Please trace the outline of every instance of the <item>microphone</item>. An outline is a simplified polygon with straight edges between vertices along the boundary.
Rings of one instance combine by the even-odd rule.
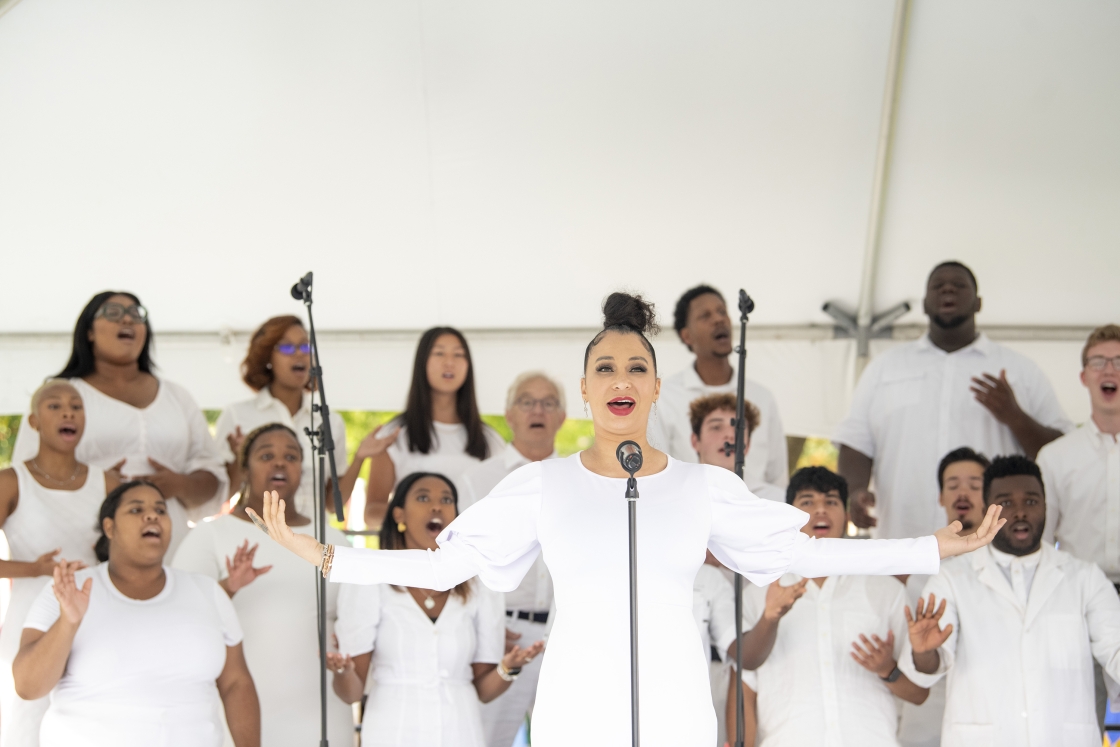
[[[306,295],[310,290],[312,285],[313,273],[310,271],[305,275],[295,284],[291,287],[291,296],[297,300],[303,301]]]
[[[619,444],[616,450],[616,456],[622,467],[630,476],[632,480],[636,472],[640,470],[643,464],[643,457],[641,447],[635,442],[630,439]]]

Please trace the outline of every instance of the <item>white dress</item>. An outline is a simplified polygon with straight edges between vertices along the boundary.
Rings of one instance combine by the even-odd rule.
[[[148,461],[150,457],[176,472],[187,474],[200,470],[210,471],[219,481],[218,489],[208,502],[189,510],[177,500],[169,500],[169,512],[173,529],[168,555],[169,559],[188,531],[188,520],[197,521],[218,511],[227,491],[228,477],[216,445],[210,434],[206,418],[185,388],[161,378],[156,398],[146,408],[138,408],[106,395],[79,378],[69,380],[82,397],[86,415],[86,428],[75,452],[78,461],[106,469],[127,458],[120,472],[126,477],[148,475],[155,471]],[[12,462],[30,460],[39,451],[38,433],[30,428],[21,428],[13,449]]]
[[[45,488],[36,482],[23,462],[17,460],[12,466],[18,476],[19,496],[17,508],[6,520],[4,530],[13,560],[30,561],[57,548],[61,549],[59,557],[72,561],[82,561],[91,567],[97,563],[93,548],[100,534],[97,528],[99,509],[106,495],[104,472],[97,467],[90,465],[85,483],[79,489],[70,491]],[[0,631],[0,742],[5,747],[33,747],[39,744],[39,724],[49,704],[48,697],[26,702],[16,696],[10,667],[18,651],[24,619],[36,598],[52,577],[46,576],[12,579],[11,596]]]
[[[477,574],[492,590],[513,590],[541,551],[553,578],[557,612],[541,674],[534,717],[533,742],[538,747],[583,744],[625,745],[630,742],[629,623],[627,516],[624,479],[601,477],[585,469],[578,454],[566,458],[524,465],[500,483],[490,495],[464,512],[439,535],[439,551],[378,551],[338,548],[330,580],[351,583],[396,583],[443,590]],[[641,736],[644,747],[711,747],[717,734],[707,664],[693,615],[693,584],[708,547],[721,562],[761,586],[792,570],[802,575],[933,573],[940,566],[936,538],[887,541],[818,540],[799,532],[809,516],[788,505],[754,498],[735,474],[723,468],[683,463],[670,458],[666,470],[638,480],[638,571]]]
[[[88,577],[93,579],[89,606],[74,638],[65,673],[50,694],[50,706],[42,722],[40,744],[45,747],[218,747],[224,739],[216,681],[226,664],[227,648],[241,642],[242,635],[232,604],[220,586],[210,578],[165,567],[166,582],[163,590],[149,601],[128,598],[112,584],[107,562],[75,574],[79,589]],[[59,606],[51,584],[39,594],[23,626],[46,632],[59,617]]]
[[[467,441],[467,431],[464,425],[433,422],[433,433],[430,451],[426,454],[409,450],[407,429],[402,426],[396,438],[386,451],[394,466],[396,484],[412,472],[432,472],[442,474],[451,480],[458,490],[460,479],[467,470],[482,461],[465,452]],[[484,425],[483,429],[491,457],[504,451],[505,443],[500,434],[490,426]]]
[[[260,426],[272,423],[280,423],[289,427],[298,435],[303,451],[302,474],[299,489],[296,494],[296,507],[298,512],[309,517],[314,515],[314,483],[312,479],[312,464],[318,470],[318,465],[312,450],[310,442],[304,431],[311,424],[311,395],[305,391],[300,410],[293,416],[286,405],[273,397],[267,387],[250,399],[234,403],[224,408],[215,426],[215,441],[225,463],[234,462],[237,457],[230,448],[227,437],[239,427],[244,437]],[[346,430],[344,421],[337,411],[331,411],[332,436],[335,444],[334,452],[337,472],[340,478],[345,473],[348,466],[346,450]],[[316,427],[322,422],[316,413]],[[329,475],[329,464],[325,464],[326,471]],[[230,486],[235,490],[241,486]],[[344,502],[350,496],[343,496]]]
[[[255,682],[261,710],[262,745],[299,747],[317,744],[320,734],[320,706],[316,579],[304,561],[272,542],[251,523],[227,514],[199,523],[179,547],[172,567],[220,580],[226,577],[225,557],[232,558],[236,550],[245,540],[260,544],[253,563],[257,567],[272,565],[272,569],[235,593],[232,600],[246,638],[243,645],[246,662]],[[350,744],[354,729],[352,709],[328,690],[328,736],[331,744]],[[329,642],[333,632],[339,586],[328,585],[327,612]],[[343,533],[328,527],[328,543],[346,544]],[[298,533],[313,534],[312,525],[292,528]]]
[[[339,598],[339,615],[336,628],[341,652],[354,656],[372,651],[369,676],[373,681],[362,724],[362,747],[394,747],[398,745],[424,745],[430,747],[485,747],[478,696],[473,684],[472,663],[499,663],[504,653],[504,605],[501,595],[473,580],[466,601],[451,593],[434,624],[408,591],[387,585],[359,586],[344,585]]]

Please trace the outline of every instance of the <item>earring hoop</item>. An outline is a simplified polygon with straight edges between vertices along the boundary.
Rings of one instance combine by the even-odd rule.
[[[398,532],[403,534],[406,530],[406,524],[403,522],[398,522],[397,524],[397,528]]]

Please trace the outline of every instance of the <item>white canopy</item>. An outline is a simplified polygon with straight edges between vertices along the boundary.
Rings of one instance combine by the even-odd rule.
[[[296,3],[286,0],[186,2],[22,0],[0,18],[0,235],[7,286],[0,315],[0,412],[20,412],[37,381],[62,367],[74,319],[90,295],[107,287],[133,290],[150,309],[163,374],[189,386],[204,406],[217,407],[246,394],[235,373],[248,332],[270,314],[300,312],[287,290],[306,269],[316,270],[315,308],[333,406],[390,410],[402,405],[417,330],[442,322],[469,330],[485,411],[501,412],[505,385],[522,369],[545,367],[564,380],[574,401],[582,354],[603,297],[617,287],[641,290],[656,301],[668,326],[675,297],[699,281],[713,282],[729,295],[744,286],[757,302],[749,375],[774,389],[790,432],[827,434],[844,411],[855,371],[854,341],[834,337],[821,303],[831,300],[854,311],[863,290],[877,312],[905,299],[916,306],[900,323],[918,325],[925,277],[936,261],[956,257],[974,267],[985,304],[980,321],[1030,354],[1049,372],[1071,416],[1082,420],[1088,408],[1076,377],[1080,344],[1089,326],[1117,320],[1120,261],[1120,4],[1100,1],[932,2],[913,5],[898,68],[891,47],[895,2],[514,2],[507,0]],[[863,282],[886,81],[889,69],[900,69],[877,261]],[[688,360],[671,331],[658,344],[665,374]]]

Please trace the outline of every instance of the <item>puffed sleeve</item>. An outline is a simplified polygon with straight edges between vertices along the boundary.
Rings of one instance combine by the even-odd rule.
[[[372,651],[375,647],[380,618],[382,585],[359,586],[343,583],[339,588],[337,605],[338,611],[335,626],[339,652],[345,655],[355,656]]]
[[[504,595],[486,588],[480,584],[475,584],[471,592],[479,595],[475,620],[477,643],[472,663],[499,663],[505,652],[505,610]],[[520,645],[529,646],[534,641],[524,641]]]
[[[330,581],[358,584],[386,583],[440,590],[447,590],[477,575],[487,587],[496,591],[506,592],[515,590],[541,550],[536,535],[541,503],[541,465],[533,462],[516,470],[499,483],[489,495],[460,514],[437,538],[438,550],[371,550],[341,547],[336,549],[330,575]]]
[[[708,548],[726,566],[740,573],[757,586],[766,586],[788,571],[809,578],[833,575],[870,575],[937,574],[940,563],[940,555],[935,537],[898,540],[813,539],[799,530],[810,520],[808,514],[789,505],[760,499],[753,495],[733,472],[717,467],[705,467],[712,514]]]

